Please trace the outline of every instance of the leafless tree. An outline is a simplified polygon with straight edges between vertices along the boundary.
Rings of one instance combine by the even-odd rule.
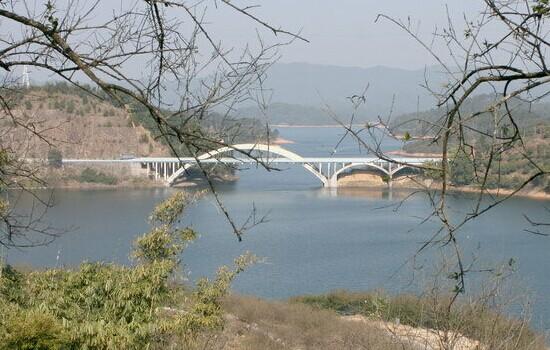
[[[550,171],[547,160],[536,150],[549,145],[543,136],[547,126],[542,125],[542,131],[528,124],[525,115],[531,107],[547,98],[550,84],[550,72],[547,61],[550,50],[550,6],[546,0],[481,0],[484,10],[477,16],[465,15],[462,24],[454,23],[449,13],[445,28],[436,29],[432,37],[422,38],[410,20],[401,20],[381,13],[377,20],[391,22],[403,30],[435,59],[448,78],[446,86],[432,86],[427,78],[423,86],[435,96],[437,118],[430,119],[416,118],[405,120],[393,120],[391,114],[386,118],[379,117],[379,123],[359,128],[353,127],[353,121],[342,125],[361,147],[383,159],[393,161],[392,156],[381,149],[382,138],[388,135],[399,135],[406,142],[422,139],[440,154],[442,161],[436,164],[428,164],[419,167],[437,181],[431,187],[418,182],[421,192],[427,194],[434,211],[425,220],[437,218],[441,226],[419,251],[433,245],[450,247],[456,258],[455,272],[450,275],[456,282],[454,303],[456,297],[465,290],[465,276],[474,270],[463,258],[459,242],[461,227],[525,189],[535,186],[543,187]],[[451,190],[459,185],[453,175],[464,168],[472,169],[467,188],[476,192],[470,212],[460,217],[450,215],[447,199]],[[536,219],[525,216],[534,229],[529,231],[538,234],[548,225]],[[503,167],[513,161],[519,175],[511,182]],[[354,105],[368,102],[368,89],[362,94],[351,99]],[[481,102],[472,103],[481,93],[484,97]],[[448,52],[437,51],[434,47],[446,47]],[[380,124],[385,132],[380,137]]]
[[[40,131],[19,120],[13,112],[12,91],[17,89],[15,69],[23,65],[47,72],[57,79],[61,79],[98,98],[105,99],[122,107],[131,115],[139,110],[153,120],[160,136],[165,140],[175,155],[179,157],[182,147],[193,157],[213,148],[231,146],[223,136],[196,126],[215,108],[226,115],[231,112],[235,104],[258,96],[266,70],[278,57],[277,48],[294,40],[306,40],[298,34],[274,26],[254,14],[255,5],[240,5],[228,0],[195,1],[137,0],[115,6],[109,1],[46,1],[4,0],[0,3],[0,18],[2,29],[0,36],[0,67],[6,77],[0,91],[3,115],[8,116],[17,127],[31,128],[36,137],[42,137]],[[254,46],[246,46],[240,49],[222,46],[208,26],[208,16],[210,9],[222,7],[239,15],[256,27],[258,39]],[[18,176],[32,178],[33,182],[40,183],[28,166],[17,162],[17,174],[2,173],[3,187],[11,187],[14,183],[7,183]],[[212,182],[207,180],[223,212],[230,222],[237,237],[241,239],[242,230],[231,219],[214,190]],[[1,232],[0,243],[7,245],[14,244],[13,235],[9,230]],[[5,148],[2,153],[6,160],[15,157],[11,149]],[[271,44],[265,44],[262,38],[266,33],[274,38]],[[254,152],[234,150],[250,157],[255,157]],[[4,219],[5,225],[11,226],[7,209]],[[199,163],[200,169],[207,176],[206,170]],[[16,161],[7,162],[15,167]]]

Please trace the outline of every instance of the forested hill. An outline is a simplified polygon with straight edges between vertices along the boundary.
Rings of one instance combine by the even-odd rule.
[[[412,137],[417,136],[433,136],[438,130],[436,126],[441,124],[441,120],[445,117],[446,111],[445,107],[440,107],[427,110],[415,113],[410,113],[399,115],[391,120],[390,125],[396,133],[402,134],[409,133]],[[527,129],[550,123],[550,106],[546,103],[538,103],[530,104],[516,98],[509,101],[509,106],[514,116],[514,120],[520,128]],[[493,96],[487,95],[479,95],[473,97],[466,101],[461,109],[461,115],[466,117],[474,112],[485,110],[493,100]],[[485,113],[464,123],[473,129],[482,130],[487,130],[491,129],[493,121],[493,116],[488,113]],[[502,116],[505,112],[503,107],[501,113]]]
[[[531,178],[537,169],[534,164],[547,168],[550,164],[550,112],[548,104],[540,103],[530,104],[518,99],[510,99],[509,106],[521,136],[521,143],[517,142],[518,147],[506,147],[501,140],[493,140],[493,136],[510,137],[514,136],[514,127],[506,116],[506,110],[502,108],[495,113],[484,113],[471,118],[472,113],[486,110],[494,100],[494,96],[480,95],[467,100],[461,109],[462,131],[460,138],[458,130],[453,129],[448,146],[451,161],[450,182],[457,186],[479,186],[483,181],[485,188],[515,190]],[[396,134],[400,134],[405,142],[402,151],[412,154],[425,153],[442,154],[442,138],[434,138],[441,130],[446,113],[446,109],[440,108],[417,113],[402,115],[394,119],[390,126]],[[550,193],[550,178],[541,176],[532,181],[525,189],[527,192],[540,193]],[[480,176],[489,167],[486,178]],[[495,118],[497,117],[498,125],[495,131]],[[470,147],[474,147],[475,153],[470,153]],[[460,146],[467,143],[467,147]]]

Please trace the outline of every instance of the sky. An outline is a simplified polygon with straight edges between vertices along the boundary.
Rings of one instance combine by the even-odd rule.
[[[447,10],[458,28],[464,21],[464,17],[476,17],[483,8],[483,0],[342,0],[279,0],[237,1],[233,0],[235,4],[241,5],[255,3],[262,6],[252,10],[255,14],[277,27],[300,33],[311,43],[296,41],[282,49],[281,62],[303,62],[330,65],[368,67],[380,65],[411,69],[417,69],[436,64],[434,59],[401,29],[386,20],[380,20],[375,23],[378,14],[384,14],[413,23],[415,28],[421,36],[429,40],[436,27],[440,28],[447,24]],[[241,47],[247,42],[254,42],[255,27],[251,22],[220,7],[216,10],[210,7],[208,28],[214,29],[217,38],[227,46]],[[259,32],[266,41],[272,38],[269,32],[263,30]]]
[[[483,0],[329,0],[232,0],[233,4],[241,7],[259,5],[249,11],[275,27],[298,33],[309,40],[308,43],[297,40],[281,48],[279,61],[284,63],[301,62],[328,65],[361,67],[366,68],[380,65],[413,70],[420,69],[437,64],[433,57],[400,28],[384,19],[374,22],[379,14],[385,14],[397,19],[410,20],[418,34],[429,42],[434,29],[446,26],[448,12],[459,29],[464,22],[464,17],[475,18],[483,7]],[[258,48],[258,35],[267,44],[289,41],[290,37],[282,35],[276,37],[270,32],[245,16],[236,12],[218,0],[188,0],[187,4],[198,2],[197,13],[206,10],[204,26],[215,42],[221,42],[224,49],[235,48],[235,53],[247,46]],[[95,19],[101,21],[111,17],[114,9],[124,8],[139,0],[101,0]],[[189,17],[180,9],[169,7],[164,9],[171,16],[184,20],[192,28]],[[31,11],[41,12],[45,2],[41,0],[29,0]],[[90,4],[90,0],[59,0],[56,2],[60,8],[67,3],[75,3],[81,5]],[[8,21],[0,22],[0,27],[4,31],[11,32],[13,24]],[[203,41],[204,57],[210,57],[213,48]],[[32,72],[33,78],[37,79],[41,76],[40,72]],[[439,47],[437,52],[445,52],[446,47]]]

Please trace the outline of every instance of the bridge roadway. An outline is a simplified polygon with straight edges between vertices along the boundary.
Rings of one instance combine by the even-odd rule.
[[[309,164],[328,163],[363,163],[388,162],[376,157],[304,157],[298,160],[281,157],[267,157],[263,156],[256,159],[248,157],[233,157],[211,158],[200,160],[200,163],[210,164],[214,163],[235,164],[246,164],[262,162],[269,163],[279,163],[300,164],[311,163]],[[130,163],[141,164],[156,163],[197,164],[197,159],[190,157],[138,157],[129,159],[62,159],[63,164],[119,164]],[[401,157],[393,157],[392,162],[398,164],[413,164],[417,165],[427,162],[440,160],[440,158],[423,158]]]

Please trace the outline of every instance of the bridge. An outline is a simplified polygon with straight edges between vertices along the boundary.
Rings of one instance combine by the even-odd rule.
[[[164,180],[167,186],[172,186],[179,180],[185,177],[189,170],[199,164],[222,164],[231,165],[262,164],[269,167],[274,167],[278,165],[291,164],[301,166],[311,173],[321,182],[324,187],[338,187],[338,175],[348,170],[362,168],[373,169],[386,176],[390,185],[393,178],[405,169],[421,165],[427,162],[441,161],[441,158],[423,158],[395,157],[390,161],[376,157],[304,157],[276,145],[258,144],[239,144],[231,146],[223,147],[203,154],[196,158],[188,157],[140,157],[125,159],[63,159],[62,163],[66,165],[125,164],[139,166],[147,171],[147,175],[153,177],[157,180]],[[237,152],[237,156],[227,156],[232,154]]]

